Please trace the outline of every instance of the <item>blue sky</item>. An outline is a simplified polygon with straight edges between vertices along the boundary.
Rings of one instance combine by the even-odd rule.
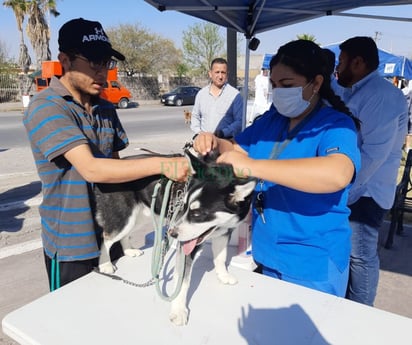
[[[68,20],[79,17],[87,19],[100,21],[104,28],[112,27],[122,24],[138,24],[150,31],[175,41],[176,46],[180,48],[182,32],[202,20],[173,11],[160,12],[142,0],[121,0],[115,1],[89,0],[57,0],[57,8],[61,14],[58,18],[50,17],[51,38],[50,47],[53,59],[57,59],[57,34],[60,27]],[[259,47],[253,54],[274,53],[280,45],[296,38],[297,34],[310,34],[315,36],[319,44],[326,45],[342,41],[353,36],[362,35],[374,37],[378,31],[378,47],[399,55],[404,55],[412,59],[412,22],[407,22],[337,17],[328,16],[274,30],[257,35],[261,42]],[[6,47],[10,57],[18,57],[19,37],[13,10],[0,6],[0,40]],[[410,5],[362,8],[354,10],[355,13],[364,13],[389,16],[412,17],[412,4]],[[245,46],[240,46],[240,52],[244,54]],[[226,33],[225,29],[221,29],[222,35]]]

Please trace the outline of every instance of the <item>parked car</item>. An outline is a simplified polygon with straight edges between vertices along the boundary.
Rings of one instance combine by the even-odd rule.
[[[188,105],[194,105],[195,98],[201,87],[193,86],[179,86],[171,91],[162,95],[161,96],[161,103],[165,105],[173,105],[177,106]]]

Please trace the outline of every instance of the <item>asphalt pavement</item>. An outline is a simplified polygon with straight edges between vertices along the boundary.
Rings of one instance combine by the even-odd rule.
[[[0,285],[0,320],[12,311],[48,293],[47,280],[43,262],[40,238],[40,223],[38,213],[38,206],[41,200],[40,185],[29,146],[9,149],[0,147],[0,270],[1,274]],[[377,296],[374,307],[393,313],[412,318],[412,228],[411,224],[406,224],[404,236],[395,236],[394,244],[391,249],[380,248],[381,269]],[[144,246],[146,236],[152,230],[148,227],[145,231],[133,232],[132,241],[136,247]],[[23,111],[20,103],[6,104],[0,104],[0,126],[1,124],[1,113],[5,111],[15,111],[17,115]],[[0,345],[15,345],[16,343],[0,331]],[[382,243],[385,239],[389,223],[385,223],[381,233]],[[170,152],[170,142],[164,139],[164,143],[157,143],[157,149],[165,145]]]

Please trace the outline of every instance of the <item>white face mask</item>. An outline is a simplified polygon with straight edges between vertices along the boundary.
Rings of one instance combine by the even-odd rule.
[[[306,86],[302,87],[280,88],[273,88],[272,93],[272,100],[275,107],[279,113],[287,117],[292,118],[298,117],[300,115],[308,108],[310,104],[310,100],[308,101],[303,99],[303,90],[312,82],[309,82]]]

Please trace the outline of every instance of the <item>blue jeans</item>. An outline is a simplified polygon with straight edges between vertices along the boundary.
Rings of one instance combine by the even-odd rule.
[[[379,269],[378,242],[379,228],[361,222],[351,221],[350,225],[352,229],[352,248],[350,260],[350,268],[348,288],[346,295],[348,299],[371,306],[373,306],[376,294],[379,277]]]

